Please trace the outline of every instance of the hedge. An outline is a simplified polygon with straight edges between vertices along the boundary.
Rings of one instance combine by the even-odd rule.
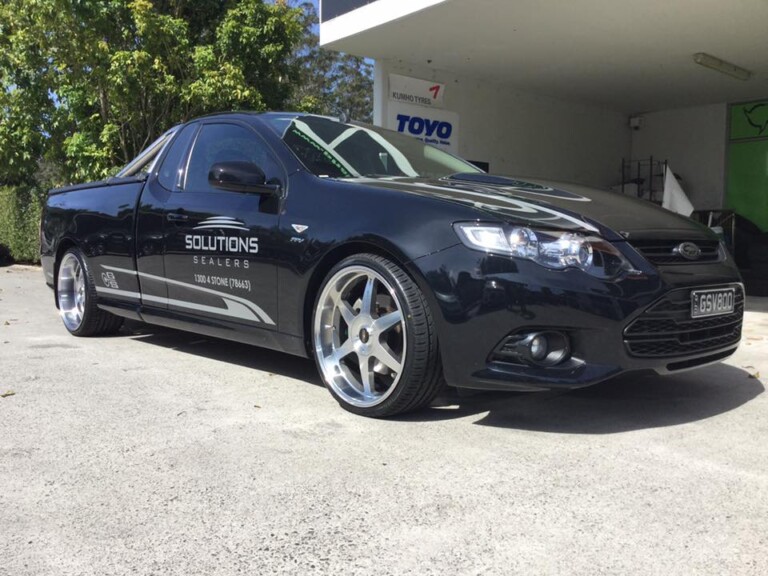
[[[41,211],[46,192],[35,187],[21,187],[6,186],[0,188],[0,261],[3,257],[3,253],[7,251],[12,259],[17,262],[36,263],[40,262],[39,245],[39,235]]]

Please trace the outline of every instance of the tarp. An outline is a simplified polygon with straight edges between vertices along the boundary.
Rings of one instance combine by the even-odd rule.
[[[675,177],[668,163],[664,181],[664,187],[662,205],[664,208],[685,216],[690,216],[694,209],[692,204]]]

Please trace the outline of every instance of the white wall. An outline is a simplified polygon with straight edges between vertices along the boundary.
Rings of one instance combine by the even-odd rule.
[[[724,204],[727,104],[713,105],[661,111],[642,115],[641,128],[632,132],[632,159],[653,157],[660,160],[668,160],[673,172],[682,177],[681,184],[696,209],[719,209]]]
[[[421,78],[445,84],[445,108],[458,113],[460,118],[459,154],[468,159],[489,162],[491,171],[495,173],[569,181],[604,187],[620,183],[622,158],[630,156],[631,136],[627,115],[593,106],[529,94],[483,80],[456,76],[447,72],[395,62],[377,61],[375,70],[374,121],[380,125],[387,116],[388,95],[387,90],[389,72]]]

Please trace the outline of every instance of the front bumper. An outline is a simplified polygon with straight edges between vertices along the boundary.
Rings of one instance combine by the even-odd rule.
[[[627,246],[618,247],[643,274],[609,282],[594,278],[576,269],[557,271],[544,268],[532,262],[476,252],[461,245],[415,260],[411,264],[435,316],[445,376],[449,385],[462,388],[502,390],[539,390],[576,388],[590,385],[625,372],[648,371],[664,374],[697,367],[722,360],[734,352],[740,339],[743,293],[740,276],[731,259],[720,262],[654,267]],[[673,297],[680,303],[689,298],[691,289],[735,286],[741,300],[727,334],[722,327],[694,334],[693,338],[713,336],[701,345],[683,335],[683,343],[676,347],[645,347],[654,354],[637,354],[632,346],[633,333],[628,328],[661,301]],[[567,334],[571,344],[571,358],[559,366],[541,367],[501,360],[494,352],[512,334],[537,330],[556,330]]]

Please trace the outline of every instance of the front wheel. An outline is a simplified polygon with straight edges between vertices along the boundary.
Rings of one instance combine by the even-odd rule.
[[[71,248],[64,254],[58,268],[57,287],[57,302],[61,318],[67,330],[75,336],[90,336],[111,334],[117,332],[123,323],[123,319],[98,308],[96,301],[96,291],[93,279],[88,269],[85,257],[78,248]]]
[[[417,409],[429,403],[439,391],[443,381],[436,335],[430,311],[420,289],[400,267],[382,256],[361,254],[346,258],[331,270],[322,285],[315,304],[312,336],[316,362],[326,386],[342,407],[354,413],[374,417],[384,417]]]

